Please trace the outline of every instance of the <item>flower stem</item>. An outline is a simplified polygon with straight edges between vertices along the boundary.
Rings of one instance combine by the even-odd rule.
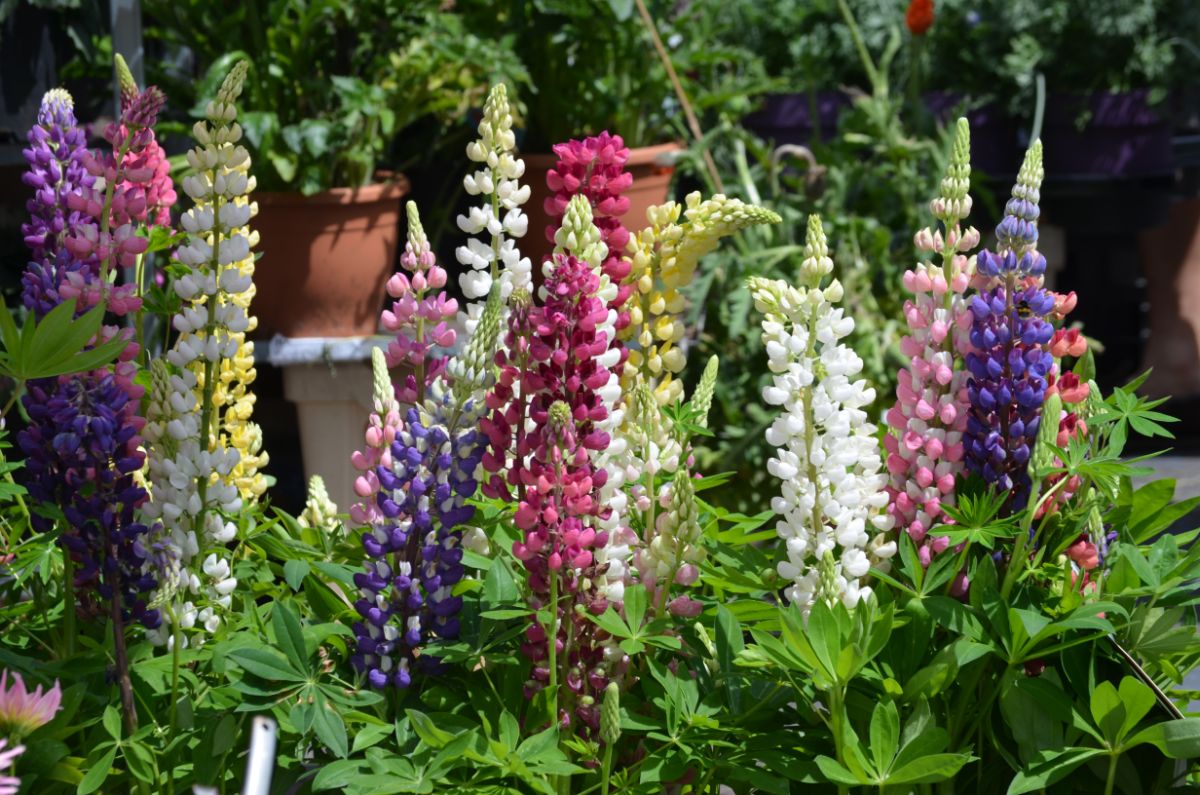
[[[1104,795],[1112,795],[1114,789],[1118,758],[1118,754],[1114,752],[1110,754],[1109,762],[1107,772]]]
[[[74,562],[69,551],[64,550],[64,587],[63,591],[64,611],[64,655],[67,659],[74,655],[77,631]]]
[[[180,673],[182,635],[181,628],[177,616],[173,615],[172,620],[172,677],[170,715],[170,724],[169,740],[174,740],[177,726],[178,710],[178,697]]]
[[[126,738],[136,732],[138,723],[131,682],[124,630],[121,602],[121,587],[119,573],[110,584],[112,592],[110,603],[110,618],[113,628],[114,658],[122,711],[122,721]]]
[[[552,725],[558,727],[558,689],[557,656],[558,606],[558,581],[559,575],[556,570],[549,570],[549,588],[550,592],[549,603],[550,615],[547,636],[547,643],[549,662],[549,687],[551,691]]]

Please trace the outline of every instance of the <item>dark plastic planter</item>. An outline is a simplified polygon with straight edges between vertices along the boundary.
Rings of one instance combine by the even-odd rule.
[[[1019,168],[1022,154],[1018,146],[1018,126],[998,105],[990,103],[965,112],[971,131],[971,162],[973,170],[980,171],[990,176],[1015,174]],[[966,103],[965,95],[947,91],[936,91],[925,94],[924,99],[927,109],[941,124],[948,125],[954,122],[954,117]]]
[[[1170,121],[1165,113],[1147,103],[1148,90],[1117,94],[1099,93],[1086,97],[1067,95],[1052,95],[1048,98],[1042,136],[1046,151],[1046,170],[1049,175],[1083,175],[1099,177],[1147,177],[1168,174],[1173,170]],[[1075,122],[1085,111],[1092,117],[1081,131]]]
[[[816,139],[816,127],[809,93],[804,93],[769,95],[761,109],[744,117],[742,125],[759,137],[777,144],[793,144],[808,145]],[[821,140],[828,140],[836,131],[839,118],[842,112],[850,107],[850,98],[840,91],[818,91],[815,98],[817,112],[815,119],[819,126]]]

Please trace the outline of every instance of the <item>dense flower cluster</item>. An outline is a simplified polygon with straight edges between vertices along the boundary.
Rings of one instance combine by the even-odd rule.
[[[44,315],[63,300],[58,293],[59,286],[65,279],[67,269],[78,270],[85,266],[66,253],[63,243],[69,229],[82,224],[81,212],[68,208],[67,196],[92,186],[95,178],[84,167],[83,160],[87,153],[85,132],[76,123],[71,95],[61,89],[50,89],[42,100],[35,124],[28,133],[29,148],[22,151],[29,168],[22,176],[22,181],[35,191],[27,203],[30,221],[22,225],[22,233],[31,253],[31,262],[23,276],[22,302],[32,311]]]
[[[410,201],[407,205],[408,239],[400,259],[402,268],[410,274],[396,273],[387,281],[387,293],[394,299],[390,310],[384,310],[381,324],[396,337],[387,350],[387,363],[389,367],[405,366],[413,371],[405,375],[404,385],[397,390],[397,398],[402,404],[411,405],[421,401],[428,386],[443,373],[449,356],[431,356],[432,347],[449,348],[454,345],[457,332],[446,323],[459,311],[457,301],[442,290],[447,280],[446,271],[438,265],[422,226],[416,204]]]
[[[464,538],[475,509],[466,503],[477,491],[476,473],[484,452],[485,439],[479,429],[484,390],[490,385],[490,374],[484,365],[496,345],[501,305],[499,287],[492,292],[467,349],[446,367],[446,372],[430,384],[426,399],[400,416],[382,352],[373,353],[377,408],[367,432],[367,449],[354,457],[356,467],[375,461],[374,469],[360,477],[355,485],[360,496],[374,499],[374,508],[358,505],[351,516],[367,526],[362,536],[365,570],[354,576],[361,595],[354,605],[361,619],[352,626],[357,639],[353,663],[375,688],[410,686],[415,663],[436,667],[436,659],[419,651],[432,638],[456,638],[462,600],[451,592],[463,575],[462,561]],[[453,388],[445,382],[449,374],[458,374]]]
[[[782,282],[753,277],[749,284],[757,309],[765,314],[763,338],[774,379],[762,392],[766,403],[784,408],[767,432],[768,441],[778,448],[778,456],[768,461],[768,471],[783,482],[783,494],[772,501],[773,510],[782,517],[776,529],[786,543],[787,560],[779,564],[779,573],[793,583],[785,590],[788,599],[807,613],[817,600],[840,601],[852,608],[872,591],[863,581],[872,565],[893,556],[897,545],[886,537],[894,520],[885,510],[887,495],[874,429],[864,410],[875,397],[863,380],[851,381],[862,369],[862,360],[840,341],[852,332],[854,322],[835,306],[843,291],[837,279],[822,289],[821,282],[833,269],[819,217],[811,216],[801,273],[805,286],[798,289]]]
[[[177,561],[183,575],[178,593],[163,601],[168,625],[150,636],[154,642],[169,643],[183,630],[195,630],[197,643],[220,626],[220,612],[229,608],[236,584],[226,546],[236,538],[237,526],[233,520],[242,509],[244,492],[261,493],[256,481],[255,431],[246,421],[254,399],[244,387],[252,376],[252,353],[246,349],[245,333],[251,328],[245,295],[252,287],[252,246],[258,238],[247,230],[257,207],[247,198],[253,184],[235,105],[248,67],[240,61],[226,78],[215,100],[206,107],[206,119],[192,128],[198,144],[188,152],[188,162],[197,171],[182,184],[195,203],[180,219],[188,239],[176,252],[177,261],[191,270],[175,279],[172,286],[184,306],[172,321],[179,338],[165,357],[173,369],[157,365],[152,382],[154,390],[148,412],[149,476],[154,500],[145,506],[144,516],[160,525],[154,544],[167,550],[165,558]],[[248,444],[253,461],[243,461],[242,451]]]
[[[605,570],[596,566],[596,551],[606,546],[609,533],[600,526],[612,511],[598,499],[609,475],[591,459],[610,444],[610,435],[599,427],[609,416],[602,390],[611,389],[617,354],[610,346],[612,311],[599,294],[601,277],[588,263],[569,255],[557,255],[546,276],[543,306],[513,309],[506,348],[497,354],[498,382],[487,398],[492,412],[482,425],[490,444],[482,464],[492,474],[483,492],[517,503],[515,522],[522,535],[512,551],[530,572],[529,587],[536,610],[553,604],[557,637],[552,641],[567,651],[555,662],[563,667],[563,682],[577,698],[575,714],[590,726],[599,718],[592,701],[608,681],[602,669],[606,651],[594,627],[574,607],[597,614],[607,608],[609,588]],[[546,627],[537,622],[528,628],[524,649],[534,662],[532,689],[551,682],[551,654]],[[624,563],[615,557],[606,561],[606,567]],[[568,650],[564,639],[575,639]]]
[[[634,236],[631,245],[631,279],[636,288],[628,305],[630,321],[620,334],[627,344],[636,344],[624,367],[622,382],[627,388],[639,377],[653,385],[659,402],[664,405],[680,400],[683,385],[675,378],[687,364],[683,343],[686,331],[682,315],[687,303],[682,291],[692,279],[700,257],[714,249],[721,238],[753,225],[780,222],[777,213],[719,194],[702,201],[698,192],[687,195],[684,207],[672,202],[648,210],[649,226]]]
[[[927,565],[932,555],[946,548],[947,538],[927,536],[932,527],[945,521],[942,506],[953,505],[956,479],[964,469],[962,436],[969,408],[966,387],[967,373],[961,368],[961,358],[970,348],[968,335],[973,317],[964,296],[975,261],[967,253],[978,244],[979,234],[973,227],[963,231],[959,224],[970,212],[969,179],[969,129],[966,121],[960,118],[952,158],[941,184],[940,196],[931,202],[931,210],[944,226],[945,233],[923,229],[914,239],[919,250],[940,254],[941,264],[921,263],[904,274],[903,285],[913,296],[903,307],[910,334],[901,340],[901,350],[910,364],[900,372],[896,401],[885,417],[893,432],[884,437],[889,474],[889,512],[917,544],[921,561]]]
[[[975,280],[978,294],[971,299],[972,325],[970,333],[971,350],[965,359],[970,376],[967,386],[971,409],[965,430],[965,451],[968,468],[1002,490],[1011,492],[1010,509],[1019,511],[1028,499],[1031,483],[1028,464],[1041,419],[1041,411],[1055,362],[1049,348],[1054,332],[1050,319],[1055,310],[1055,296],[1041,286],[1047,262],[1037,249],[1038,192],[1042,177],[1041,146],[1036,141],[1027,154],[1002,221],[997,228],[998,252],[982,251],[978,257]]]
[[[296,518],[302,526],[328,533],[338,533],[341,529],[341,524],[338,519],[338,507],[329,496],[323,477],[314,474],[309,480],[304,511]]]
[[[484,304],[479,300],[489,295],[493,281],[501,282],[501,298],[507,300],[515,290],[529,291],[531,284],[531,263],[518,249],[515,240],[524,236],[528,228],[528,218],[519,207],[529,199],[530,187],[518,184],[525,170],[524,161],[514,155],[516,142],[506,88],[499,83],[489,93],[479,127],[479,138],[467,146],[467,157],[482,167],[464,178],[464,186],[469,196],[484,196],[484,201],[457,218],[458,227],[468,235],[489,235],[489,240],[473,237],[455,251],[458,261],[469,269],[460,275],[460,286],[465,297],[472,302],[467,308],[467,333],[473,333]]]
[[[130,341],[114,368],[31,382],[23,401],[31,422],[17,437],[27,458],[28,488],[33,498],[61,506],[69,525],[60,537],[74,564],[80,598],[87,606],[92,592],[113,601],[123,620],[132,616],[152,628],[160,622],[156,611],[148,608],[142,595],[156,585],[153,577],[144,573],[146,527],[135,520],[134,511],[147,497],[134,478],[143,463],[139,435],[144,421],[136,414],[144,389],[135,383],[137,346]],[[63,301],[74,300],[77,314],[106,298],[109,311],[120,316],[141,306],[130,285],[112,290],[104,273],[110,258],[144,251],[145,239],[135,237],[136,221],[129,214],[145,204],[141,188],[115,189],[112,183],[143,176],[114,165],[120,158],[95,156],[81,150],[82,134],[75,125],[70,96],[53,89],[44,98],[26,157],[31,166],[29,183],[36,185],[34,220],[25,232],[34,258],[25,275],[24,301],[39,318]],[[119,130],[111,124],[107,133],[119,154],[140,152],[162,104],[162,93],[151,87],[128,101]],[[131,338],[131,330],[104,326],[98,339]],[[46,530],[52,524],[42,516],[34,516],[34,526]],[[114,222],[120,225],[111,236],[107,231]],[[102,239],[111,241],[99,247],[92,244]]]
[[[552,148],[558,159],[555,168],[547,173],[547,185],[553,193],[545,201],[545,211],[551,219],[562,219],[572,198],[579,195],[585,199],[591,212],[591,219],[608,251],[599,264],[603,273],[618,289],[608,305],[619,313],[615,326],[620,330],[629,324],[629,316],[624,307],[635,287],[627,278],[632,264],[622,256],[629,242],[630,234],[620,219],[629,210],[629,199],[621,195],[632,187],[633,177],[625,168],[630,152],[620,135],[611,135],[606,131],[596,136],[557,144]],[[570,224],[564,220],[557,229],[553,224],[546,229],[546,236],[560,248],[568,245]]]

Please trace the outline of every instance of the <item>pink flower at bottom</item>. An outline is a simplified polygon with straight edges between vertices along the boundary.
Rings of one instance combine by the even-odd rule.
[[[22,744],[11,748],[7,748],[8,742],[4,739],[0,739],[0,771],[9,769],[14,766],[16,758],[20,756],[26,749]],[[16,795],[20,788],[21,783],[18,777],[0,774],[0,795]]]
[[[52,688],[44,693],[41,685],[29,693],[20,674],[12,673],[14,684],[9,688],[8,683],[9,671],[4,671],[0,676],[0,733],[23,737],[52,720],[60,708],[62,692],[57,680]],[[0,764],[0,770],[8,765]],[[0,762],[5,758],[0,753]]]

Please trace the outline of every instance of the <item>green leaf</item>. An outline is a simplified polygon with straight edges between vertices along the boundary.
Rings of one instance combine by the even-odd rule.
[[[741,708],[742,682],[734,673],[735,669],[734,662],[745,647],[742,629],[736,617],[724,604],[719,604],[716,613],[716,623],[715,642],[718,663],[723,674],[728,703],[734,714],[740,714]]]
[[[896,752],[900,729],[899,714],[895,703],[889,700],[876,705],[872,714],[869,731],[870,749],[876,771],[887,771]]]
[[[345,758],[348,754],[348,744],[346,728],[343,719],[336,709],[326,700],[322,697],[318,697],[314,711],[313,728],[317,737],[339,758]]]
[[[1156,696],[1150,688],[1138,679],[1127,676],[1122,679],[1118,688],[1118,693],[1125,709],[1125,720],[1120,729],[1120,739],[1124,739],[1150,711],[1156,703]]]
[[[636,634],[642,625],[648,606],[648,598],[645,586],[636,585],[625,589],[624,596],[625,620],[631,630]]]
[[[870,783],[869,780],[859,780],[850,771],[835,760],[822,755],[816,757],[815,761],[822,775],[831,783],[852,786],[864,785]]]
[[[268,681],[298,683],[307,681],[307,675],[292,668],[288,661],[275,652],[260,648],[238,648],[228,653],[228,657],[248,672]]]
[[[309,563],[302,559],[290,559],[284,565],[284,578],[293,591],[299,591],[302,583],[311,570]]]
[[[1200,718],[1183,718],[1155,724],[1137,733],[1124,746],[1130,748],[1147,743],[1155,746],[1165,755],[1174,759],[1189,759],[1200,758]]]
[[[406,714],[414,731],[423,742],[434,748],[442,748],[454,739],[454,735],[439,728],[429,716],[422,712],[411,709],[405,709]]]
[[[1102,749],[1073,747],[1061,750],[1040,752],[1027,767],[1014,777],[1007,791],[1007,795],[1020,795],[1047,787],[1063,778],[1090,759],[1105,754]]]
[[[119,742],[122,738],[122,724],[120,712],[116,707],[110,705],[105,707],[102,717],[102,723],[105,730],[112,739]]]
[[[286,656],[292,667],[297,672],[308,670],[308,653],[298,616],[293,608],[287,602],[275,601],[271,618],[276,642]]]
[[[77,795],[87,795],[98,790],[106,780],[113,765],[118,748],[114,746],[97,761],[92,764],[77,787]]]
[[[1116,687],[1106,681],[1099,684],[1091,694],[1090,703],[1091,714],[1095,723],[1100,729],[1107,743],[1112,746],[1117,745],[1126,719],[1126,711]]]
[[[890,773],[885,781],[889,785],[925,784],[946,781],[954,777],[963,766],[972,761],[974,757],[968,754],[937,753],[923,756]]]

